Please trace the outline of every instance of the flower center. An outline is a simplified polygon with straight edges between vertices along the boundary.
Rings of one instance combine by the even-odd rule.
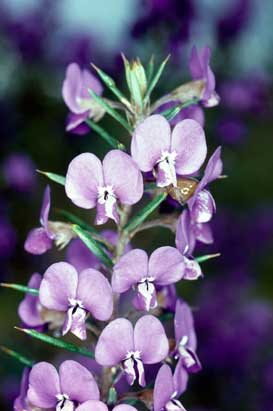
[[[86,330],[85,321],[87,313],[83,304],[80,300],[72,299],[74,298],[70,298],[68,299],[69,303],[69,307],[66,314],[66,318],[64,323],[62,332],[64,336],[68,331],[70,331],[76,336],[82,340],[86,338]]]
[[[127,380],[127,382],[131,385],[133,385],[136,379],[138,378],[139,385],[143,387],[146,385],[143,364],[141,358],[141,352],[139,350],[127,352],[125,360],[123,362],[123,367],[126,374]]]
[[[73,401],[70,400],[68,395],[66,394],[59,394],[55,397],[57,397],[57,400],[56,411],[73,411],[75,410],[75,406]]]
[[[103,186],[98,187],[98,201],[97,205],[98,205],[97,209],[98,213],[97,219],[99,220],[97,222],[98,224],[106,222],[104,220],[105,216],[112,219],[116,220],[117,216],[116,215],[116,204],[117,200],[112,186],[108,185],[110,186]]]
[[[152,277],[149,277],[141,279],[137,286],[137,297],[139,305],[139,308],[144,309],[148,311],[151,309],[149,308],[155,308],[157,305],[156,295],[156,291],[154,283],[154,278]]]
[[[161,156],[158,162],[157,167],[157,184],[159,187],[163,187],[167,186],[171,184],[176,187],[177,185],[176,173],[175,166],[175,160],[177,156],[177,155],[176,151],[169,152],[167,151],[162,151]]]

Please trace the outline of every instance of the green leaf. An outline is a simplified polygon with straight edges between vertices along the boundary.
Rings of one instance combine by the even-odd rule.
[[[152,55],[148,64],[146,72],[147,74],[147,81],[148,85],[150,84],[154,71],[154,55]]]
[[[18,353],[15,351],[8,348],[4,346],[0,346],[0,350],[7,354],[8,355],[15,359],[19,362],[25,366],[30,367],[31,367],[34,365],[34,361],[31,360]]]
[[[89,89],[88,90],[88,91],[92,98],[105,109],[106,112],[110,115],[124,127],[127,131],[131,133],[133,130],[132,128],[125,119],[124,117],[123,117],[115,110],[101,97],[96,94],[93,90]]]
[[[170,55],[161,63],[161,64],[157,71],[155,75],[152,79],[148,87],[144,100],[144,104],[146,104],[148,101],[152,92],[159,80],[167,63],[169,59]]]
[[[158,207],[161,202],[165,200],[167,196],[167,192],[162,192],[164,193],[161,193],[157,196],[149,203],[138,213],[125,225],[124,230],[128,232],[130,232],[137,228],[140,224],[142,224],[151,213]]]
[[[197,98],[195,98],[189,101],[178,105],[174,107],[164,111],[160,113],[163,116],[169,121],[170,121],[177,116],[182,109],[198,103],[199,99]]]
[[[144,190],[146,191],[150,191],[156,189],[154,188],[158,188],[157,187],[156,183],[152,182],[150,183],[148,183],[144,184]]]
[[[65,184],[65,177],[61,175],[49,172],[41,171],[42,170],[37,170],[37,172],[43,175],[44,175],[51,180],[55,182],[64,186]]]
[[[130,103],[125,96],[117,87],[115,82],[113,78],[112,78],[102,70],[97,67],[96,65],[92,64],[93,67],[96,71],[102,80],[105,84],[120,101],[125,106],[130,110],[131,110],[131,105]]]
[[[216,254],[205,255],[201,256],[195,258],[195,261],[199,262],[197,263],[202,263],[206,261],[220,256],[221,255],[220,253],[216,253]]]
[[[117,400],[117,393],[115,388],[114,387],[110,387],[108,394],[107,404],[110,405],[112,404],[116,404]]]
[[[56,212],[59,216],[64,218],[71,223],[76,224],[82,228],[86,230],[94,233],[98,233],[98,231],[93,227],[84,221],[79,217],[65,210],[61,209],[55,209]]]
[[[32,329],[27,329],[16,327],[14,328],[29,335],[32,337],[42,341],[46,343],[57,347],[63,349],[76,353],[80,354],[87,357],[94,359],[94,353],[85,348],[79,347],[71,343],[65,342],[61,340],[44,334]]]
[[[77,225],[72,225],[72,229],[77,235],[84,243],[89,249],[103,264],[109,268],[113,268],[113,262],[105,252],[98,242],[94,240],[88,232]]]
[[[126,147],[123,144],[113,137],[106,131],[100,126],[95,122],[90,119],[86,119],[85,122],[85,123],[99,135],[112,147],[116,149],[120,149],[124,151],[126,151]]]
[[[39,290],[38,289],[30,288],[29,287],[18,284],[10,283],[0,283],[0,286],[3,287],[12,289],[26,293],[31,293],[29,294],[37,295],[39,294]]]

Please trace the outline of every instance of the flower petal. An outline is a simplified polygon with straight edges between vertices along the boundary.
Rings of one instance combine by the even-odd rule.
[[[184,260],[181,254],[176,248],[168,246],[157,248],[151,255],[149,261],[149,269],[148,267],[149,276],[155,278],[155,283],[158,285],[168,285],[174,283],[178,281],[182,278],[184,271]]]
[[[115,265],[113,269],[112,282],[112,287],[114,292],[122,293],[130,289],[132,286],[137,284],[143,278],[147,277],[148,273],[148,258],[147,253],[143,250],[139,249],[135,249],[123,255]]]
[[[89,400],[79,405],[76,409],[76,411],[108,411],[108,406],[101,401],[93,400]]]
[[[212,155],[209,160],[205,169],[204,174],[204,175],[198,186],[199,190],[203,188],[212,181],[216,179],[221,175],[223,168],[223,163],[221,159],[221,146],[219,146]]]
[[[96,256],[94,255],[80,239],[73,239],[69,244],[67,248],[66,256],[66,260],[75,267],[78,273],[87,268],[98,268],[100,265],[100,263]]]
[[[134,337],[135,349],[141,351],[141,359],[144,364],[153,364],[161,361],[168,355],[169,347],[168,340],[166,336],[165,331],[160,321],[155,317],[151,315],[145,315],[139,319],[136,323],[134,331]]]
[[[191,224],[190,212],[187,210],[183,210],[183,211],[178,220],[176,230],[176,234],[175,241],[177,249],[184,255],[188,255],[187,254],[191,255],[195,247],[196,240],[192,225]]]
[[[62,87],[62,95],[65,102],[69,109],[74,113],[79,114],[85,111],[85,109],[82,109],[77,102],[77,97],[81,96],[80,95],[80,91],[82,86],[82,75],[80,67],[77,63],[72,63],[67,66],[66,75]]]
[[[112,313],[113,309],[113,296],[112,289],[108,281],[105,276],[95,269],[90,268],[86,269],[80,273],[79,278],[77,292],[77,298],[81,300],[85,308],[98,320],[105,321],[109,319]]]
[[[131,145],[131,153],[133,158],[136,162],[141,170],[145,172],[151,171],[161,156],[162,151],[169,151],[171,143],[171,130],[168,121],[161,115],[156,114],[147,118],[141,123],[136,128],[133,135]]]
[[[191,52],[189,62],[189,70],[191,74],[191,76],[193,80],[200,79],[203,77],[203,69],[201,64],[196,46],[193,46]]]
[[[42,206],[40,214],[40,222],[43,227],[44,227],[49,238],[50,238],[52,234],[51,233],[48,226],[48,219],[50,208],[51,203],[50,192],[50,187],[51,186],[47,185],[43,197]]]
[[[173,130],[172,135],[172,142],[171,144],[172,150],[175,150],[177,154],[175,167],[178,174],[184,175],[188,175],[197,172],[203,163],[206,157],[207,152],[207,148],[205,134],[203,128],[195,120],[191,119],[185,119],[177,124]]]
[[[62,363],[59,368],[60,382],[61,389],[63,394],[67,394],[70,400],[79,402],[80,403],[84,402],[88,400],[99,400],[100,395],[99,391],[98,386],[91,372],[87,368],[75,361],[71,360],[67,360]]]
[[[191,202],[191,198],[189,203],[188,204],[190,209],[191,215],[191,217],[195,222],[200,223],[206,223],[211,220],[212,216],[216,209],[216,205],[214,199],[211,194],[208,190],[203,189],[202,191],[198,192],[197,196],[195,197],[195,201]]]
[[[181,358],[180,358],[177,364],[174,372],[173,379],[175,390],[177,393],[177,397],[181,397],[179,396],[186,391],[189,377],[188,373],[183,366]]]
[[[154,407],[154,411],[160,411],[164,408],[166,404],[171,398],[175,391],[173,380],[172,372],[170,367],[166,363],[160,368],[156,377],[155,382],[153,396]]]
[[[178,345],[184,336],[188,337],[187,345],[191,350],[195,351],[197,346],[197,341],[195,332],[194,327],[194,322],[191,310],[187,303],[183,302],[182,300],[178,300],[176,304],[176,308],[174,320],[175,336]]]
[[[195,223],[194,226],[194,233],[197,240],[205,244],[212,244],[214,241],[212,230],[209,224],[210,223]]]
[[[83,69],[82,72],[82,86],[80,95],[83,98],[91,99],[89,92],[88,94],[88,89],[92,89],[97,95],[101,95],[103,91],[103,88],[101,83],[97,77],[92,74],[89,70]]]
[[[41,283],[39,294],[40,301],[43,306],[49,309],[62,311],[66,311],[68,307],[69,302],[69,298],[75,298],[78,280],[78,275],[74,267],[68,263],[64,262],[60,262],[51,265],[46,271],[43,279]]]
[[[143,180],[142,175],[135,161],[127,154],[119,150],[111,150],[105,157],[103,161],[103,169],[105,184],[113,187],[115,195],[116,195],[122,204],[135,204],[140,200],[143,194]]]
[[[33,229],[29,232],[24,244],[24,249],[28,252],[35,255],[40,255],[51,249],[53,244],[52,240],[48,237],[46,230],[42,227],[38,227],[40,228],[35,228]]]
[[[44,323],[41,318],[38,307],[39,301],[39,297],[36,295],[26,294],[25,298],[20,302],[18,309],[18,314],[21,319],[27,326],[34,327],[41,325]],[[35,272],[31,277],[27,287],[39,289],[42,279],[41,275]]]
[[[67,195],[73,203],[80,207],[88,209],[96,207],[96,205],[98,194],[98,186],[104,186],[102,167],[100,160],[93,154],[89,153],[82,153],[72,160],[69,165],[66,177],[65,190]]]
[[[184,256],[184,260],[185,266],[183,278],[185,280],[197,280],[198,278],[203,276],[201,268],[198,262],[193,258]]]
[[[133,327],[131,323],[126,319],[122,318],[118,318],[107,325],[104,329],[100,335],[95,351],[95,358],[97,362],[101,365],[106,366],[113,366],[118,364],[125,359],[127,352],[134,351]]]
[[[88,111],[85,112],[80,114],[70,113],[68,115],[66,119],[66,128],[65,126],[66,131],[74,134],[81,135],[87,134],[90,130],[90,128],[85,122],[86,118],[87,120],[89,115]]]
[[[36,407],[47,408],[55,408],[56,404],[56,395],[60,393],[60,389],[59,378],[57,371],[54,366],[46,362],[39,362],[33,366],[29,376],[29,387],[27,396],[30,403]]]

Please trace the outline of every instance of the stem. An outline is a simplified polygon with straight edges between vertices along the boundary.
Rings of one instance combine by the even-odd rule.
[[[135,230],[131,232],[129,238],[130,240],[139,232],[152,228],[158,227],[162,227],[170,229],[171,231],[175,233],[176,225],[178,216],[167,216],[165,217],[149,221],[136,228]]]

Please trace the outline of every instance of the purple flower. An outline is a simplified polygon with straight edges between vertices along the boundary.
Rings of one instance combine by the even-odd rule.
[[[153,409],[155,411],[186,411],[183,406],[177,398],[180,396],[183,391],[177,391],[175,379],[172,374],[171,368],[167,364],[163,364],[159,370],[156,377],[153,395],[153,400],[154,404]],[[187,377],[184,373],[185,380],[182,382],[181,380],[181,386],[186,386],[187,382]]]
[[[85,321],[88,313],[90,313],[97,319],[101,321],[105,321],[109,319],[113,310],[113,299],[111,286],[106,278],[98,271],[94,269],[85,269],[78,274],[75,268],[71,265],[65,262],[60,262],[51,265],[46,271],[40,287],[39,295],[41,304],[50,310],[54,310],[66,312],[66,316],[61,333],[64,335],[69,331],[82,340],[86,339],[86,328]]]
[[[3,166],[3,172],[5,180],[9,187],[21,192],[29,191],[34,188],[36,181],[36,176],[35,167],[31,159],[27,156],[23,154],[17,153],[13,153],[7,157],[4,161]]]
[[[108,411],[108,409],[107,405],[100,401],[90,400],[89,400],[78,407],[76,411]],[[111,410],[114,411],[136,411],[138,410],[134,407],[128,404],[121,404],[116,406]]]
[[[204,47],[201,49],[199,55],[196,46],[194,46],[191,51],[190,59],[189,64],[189,69],[193,80],[197,80],[201,79],[205,81],[205,89],[203,93],[202,100],[203,105],[207,107],[213,107],[219,103],[219,97],[215,91],[215,78],[214,74],[211,69],[210,64],[211,51],[209,47]]]
[[[144,364],[154,364],[163,360],[168,355],[169,347],[167,338],[163,326],[157,318],[151,315],[147,315],[137,320],[134,330],[131,323],[126,318],[119,318],[113,321],[105,327],[100,336],[95,351],[95,357],[97,362],[103,366],[110,367],[115,366],[121,363],[125,371],[128,383],[132,385],[137,378],[140,385],[145,386]]]
[[[59,374],[54,366],[46,362],[40,362],[33,366],[29,376],[29,387],[27,395],[30,403],[36,407],[47,409],[56,408],[56,411],[72,411],[79,405],[89,400],[99,400],[99,390],[96,382],[92,374],[83,366],[75,361],[69,360],[63,362],[59,368]]]
[[[180,251],[184,258],[185,269],[183,279],[190,280],[194,280],[202,276],[202,272],[200,266],[194,259],[192,256],[195,246],[197,240],[206,244],[211,244],[213,240],[211,229],[208,223],[197,223],[191,219],[191,216],[189,211],[185,209],[182,213],[178,220],[177,225],[176,232],[176,236],[175,240],[177,249]]]
[[[209,222],[211,218],[216,209],[215,201],[209,191],[205,189],[208,184],[219,177],[222,172],[223,164],[221,158],[221,147],[218,147],[212,155],[209,160],[207,165],[205,169],[204,175],[198,185],[195,191],[193,196],[188,200],[188,206],[191,214],[191,218],[198,223],[204,223]]]
[[[101,83],[95,76],[85,69],[81,70],[77,63],[72,63],[67,66],[65,81],[63,82],[62,91],[63,98],[71,113],[70,113],[66,127],[66,131],[73,131],[82,125],[87,118],[93,118],[96,122],[103,116],[104,112],[102,108],[96,103],[88,93],[88,89],[92,89],[96,94],[101,95],[103,90]],[[88,132],[88,126],[85,131]]]
[[[179,372],[179,367],[185,368],[189,373],[193,373],[197,372],[201,369],[201,365],[199,360],[196,354],[197,342],[194,326],[193,318],[191,310],[189,306],[184,302],[178,299],[176,306],[176,310],[174,319],[174,323],[176,344],[176,356],[178,359],[176,374]]]
[[[95,224],[105,224],[109,218],[113,219],[118,225],[119,219],[117,209],[118,199],[121,204],[130,205],[137,203],[141,198],[143,194],[143,178],[136,164],[129,155],[119,150],[111,150],[105,157],[102,163],[94,154],[88,153],[83,153],[73,159],[70,164],[67,172],[65,188],[67,196],[78,206],[86,209],[97,208],[97,212]]]
[[[182,175],[190,175],[197,172],[205,160],[207,151],[205,136],[203,129],[195,120],[187,119],[180,122],[175,126],[172,132],[168,121],[161,115],[155,114],[146,119],[136,127],[132,140],[131,147],[132,156],[137,163],[140,169],[144,172],[148,172],[153,170],[156,174],[157,186],[162,187],[170,185],[177,186],[177,174]]]
[[[177,249],[172,247],[167,246],[159,248],[152,253],[149,259],[147,253],[143,250],[139,249],[135,249],[125,254],[114,266],[112,280],[112,287],[114,292],[123,293],[132,288],[136,288],[137,292],[136,297],[136,305],[139,309],[148,311],[157,306],[156,290],[156,286],[163,286],[172,284],[178,281],[182,278],[184,271],[184,267],[183,258]]]
[[[27,393],[29,384],[29,380],[30,368],[24,368],[20,388],[20,392],[19,396],[15,399],[14,404],[14,411],[31,411],[31,408],[27,400]]]
[[[37,295],[27,294],[21,302],[18,308],[18,312],[19,316],[23,323],[30,327],[36,327],[43,326],[44,322],[41,317],[41,307],[39,302],[39,298]],[[38,273],[34,273],[31,277],[28,283],[28,287],[36,289],[39,289],[42,280],[42,276]]]

